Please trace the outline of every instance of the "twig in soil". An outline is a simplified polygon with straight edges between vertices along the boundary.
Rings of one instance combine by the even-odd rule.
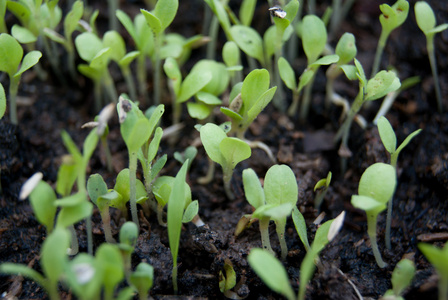
[[[348,278],[346,274],[342,272],[338,267],[337,270],[347,281],[352,287],[353,288],[355,292],[358,297],[358,299],[362,300],[364,299],[359,291],[353,282]]]

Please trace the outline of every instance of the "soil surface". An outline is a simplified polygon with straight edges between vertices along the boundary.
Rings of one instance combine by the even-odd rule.
[[[356,194],[361,173],[374,162],[390,162],[376,128],[371,122],[381,103],[376,101],[361,113],[369,124],[362,130],[356,123],[352,127],[349,146],[354,155],[347,160],[346,172],[342,173],[338,147],[330,143],[339,125],[340,108],[334,106],[328,114],[322,108],[325,95],[325,79],[323,70],[319,74],[313,87],[313,102],[308,123],[304,124],[279,112],[271,105],[258,117],[246,135],[246,139],[265,142],[275,155],[278,163],[288,164],[295,173],[299,188],[298,206],[307,221],[309,238],[312,242],[317,227],[313,222],[321,212],[325,214],[324,221],[335,217],[344,209],[347,213],[342,231],[321,253],[321,263],[307,289],[307,299],[362,299],[379,299],[391,286],[391,274],[397,262],[406,256],[415,262],[417,271],[411,286],[404,295],[406,299],[437,299],[437,274],[416,246],[420,241],[442,246],[448,238],[448,164],[448,113],[437,113],[433,80],[427,56],[425,38],[416,25],[413,10],[415,1],[410,1],[411,10],[407,22],[390,36],[383,56],[382,67],[394,65],[401,79],[420,75],[421,82],[400,94],[387,116],[397,135],[399,144],[410,133],[419,128],[424,129],[404,150],[398,160],[398,184],[393,200],[392,251],[384,247],[385,211],[378,218],[378,237],[380,250],[388,266],[382,270],[377,266],[370,246],[365,213],[350,205],[351,195]],[[63,86],[54,75],[44,82],[38,80],[33,72],[26,72],[18,92],[20,100],[29,104],[18,107],[20,126],[11,125],[7,114],[0,122],[1,193],[0,198],[0,261],[28,264],[40,272],[38,259],[40,248],[45,236],[45,228],[37,222],[28,201],[18,201],[21,185],[35,172],[42,172],[46,181],[54,186],[63,155],[67,154],[60,135],[62,130],[66,130],[80,147],[89,131],[80,127],[95,117],[92,83],[80,76],[78,81]],[[219,275],[227,259],[232,262],[240,285],[235,292],[248,299],[277,299],[282,297],[270,291],[256,275],[246,260],[251,248],[262,246],[257,222],[236,238],[233,232],[241,216],[253,212],[245,198],[241,178],[242,170],[251,167],[261,179],[272,164],[263,150],[255,149],[249,159],[237,165],[231,184],[237,199],[228,201],[222,186],[222,170],[216,165],[214,181],[202,186],[197,180],[207,173],[208,161],[204,148],[200,146],[187,178],[194,198],[199,200],[199,214],[206,226],[198,228],[189,223],[183,227],[179,252],[179,299],[225,299],[218,287]],[[155,267],[155,282],[150,294],[154,299],[171,299],[173,291],[171,280],[172,261],[166,228],[159,225],[155,214],[148,215],[140,214],[141,231],[132,261],[133,267],[144,260]],[[369,74],[381,29],[378,19],[379,12],[377,1],[357,0],[331,41],[333,47],[342,33],[351,31],[356,37],[359,59]],[[102,152],[97,148],[90,162],[88,174],[100,173],[111,188],[119,171],[128,165],[126,147],[120,135],[117,117],[110,122],[109,144],[113,157],[113,170],[108,172]],[[180,1],[179,13],[169,30],[188,36],[201,33],[204,4],[201,0]],[[181,165],[173,158],[174,151],[181,151],[198,140],[198,133],[193,127],[195,123],[184,110],[181,138],[174,146],[163,140],[160,153],[168,155],[168,162],[161,174],[175,176]],[[289,252],[285,263],[291,284],[297,292],[301,265],[305,250],[295,230],[292,220],[287,221],[286,236]],[[21,299],[47,299],[42,289],[36,283],[20,277],[1,275],[0,280],[0,294],[7,292]],[[436,36],[436,54],[445,111],[448,111],[448,30]],[[314,186],[319,179],[326,177],[329,170],[333,173],[331,184],[320,211],[314,209]],[[270,22],[265,1],[258,2],[253,26],[263,32]],[[336,81],[336,91],[348,99],[354,99],[358,85],[341,78]],[[428,1],[436,12],[438,25],[448,21],[448,1]],[[96,209],[93,216],[95,248],[104,242],[100,216]],[[107,28],[107,10],[104,1],[88,1],[94,9],[100,9],[99,28]],[[165,112],[161,126],[165,128],[171,125],[170,94],[164,89]],[[143,4],[139,1],[121,1],[121,8],[134,15]],[[76,225],[81,251],[86,251],[86,232],[84,222]],[[205,57],[205,48],[194,51],[185,67],[187,71],[198,60]],[[125,220],[112,210],[112,230],[116,238],[121,225]],[[306,67],[302,49],[294,66],[299,74]],[[275,253],[281,253],[272,222],[271,239]],[[126,92],[119,71],[114,74],[119,92]],[[317,14],[321,16],[331,1],[318,1]],[[61,298],[72,299],[70,291],[62,289]],[[217,111],[216,122],[226,121],[225,117]],[[7,16],[8,28],[15,22],[13,16]],[[230,6],[236,10],[240,1],[231,1]],[[9,86],[7,76],[1,78],[4,87]],[[42,64],[47,67],[48,61],[43,57]],[[226,40],[220,38],[218,48]],[[147,93],[152,93],[150,82]]]

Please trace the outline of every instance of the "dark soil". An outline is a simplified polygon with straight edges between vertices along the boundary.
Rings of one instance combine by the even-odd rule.
[[[376,126],[370,125],[364,130],[353,124],[349,146],[354,154],[348,161],[346,173],[342,173],[336,147],[329,142],[338,128],[339,109],[334,107],[328,116],[322,110],[325,79],[322,72],[316,80],[309,124],[302,125],[280,113],[270,105],[258,118],[247,134],[247,139],[265,142],[277,157],[279,163],[287,164],[294,170],[299,186],[299,208],[307,221],[310,240],[314,237],[316,226],[312,223],[318,214],[313,205],[315,183],[332,171],[333,179],[321,209],[326,215],[325,220],[336,217],[344,209],[347,213],[342,231],[321,253],[322,266],[318,269],[308,287],[307,299],[359,299],[358,292],[366,299],[377,299],[389,289],[392,270],[398,261],[405,257],[414,260],[417,270],[415,278],[405,295],[405,299],[437,299],[437,277],[434,269],[418,250],[417,243],[424,241],[441,246],[448,239],[448,165],[448,113],[437,113],[433,81],[425,47],[425,38],[416,25],[412,0],[410,15],[405,24],[391,35],[383,57],[382,68],[390,64],[397,68],[401,79],[419,75],[422,82],[401,94],[387,116],[397,135],[399,144],[410,133],[419,128],[424,130],[403,151],[398,161],[399,180],[393,203],[392,251],[384,248],[385,212],[378,219],[378,234],[380,250],[388,266],[382,270],[376,265],[368,239],[365,213],[353,208],[350,203],[351,195],[356,194],[360,176],[367,167],[376,162],[388,162],[388,157],[381,143]],[[28,201],[18,201],[21,185],[36,171],[44,172],[44,180],[54,185],[62,156],[67,153],[60,136],[61,130],[66,130],[80,147],[88,131],[79,128],[95,116],[91,84],[84,78],[63,87],[53,75],[48,82],[41,82],[29,72],[20,85],[19,96],[31,100],[32,104],[19,107],[20,126],[10,125],[7,114],[0,122],[1,193],[0,202],[0,261],[28,264],[39,271],[38,254],[45,235],[45,228],[37,222]],[[231,184],[237,200],[227,201],[222,185],[222,172],[218,165],[213,182],[202,186],[196,181],[207,172],[208,162],[204,149],[200,147],[188,177],[193,196],[200,204],[199,214],[207,225],[199,229],[190,223],[183,227],[179,253],[179,298],[198,299],[222,299],[218,284],[218,275],[227,258],[231,261],[242,285],[236,292],[251,299],[276,299],[280,297],[265,286],[248,265],[247,256],[252,247],[262,247],[257,222],[235,239],[233,232],[240,217],[252,211],[245,199],[241,179],[242,170],[252,167],[262,179],[271,164],[265,153],[255,149],[251,158],[238,165]],[[144,260],[155,267],[155,282],[150,295],[156,299],[170,299],[173,292],[171,281],[172,262],[166,228],[159,226],[155,214],[148,216],[141,215],[141,232],[133,258],[133,266]],[[357,37],[358,59],[365,66],[371,66],[380,31],[378,1],[358,0],[332,42],[333,47],[342,33],[351,32]],[[109,142],[114,159],[114,172],[107,172],[101,150],[97,150],[91,160],[89,174],[101,173],[111,187],[117,173],[128,164],[126,150],[116,117],[110,124]],[[202,0],[182,1],[179,13],[170,29],[188,36],[201,33],[203,8]],[[182,138],[174,147],[162,142],[161,153],[168,153],[169,160],[162,173],[174,176],[181,166],[173,158],[174,151],[182,151],[199,136],[193,128],[195,123],[184,111]],[[285,264],[293,287],[297,291],[300,278],[299,270],[305,251],[289,219],[286,232],[289,253]],[[0,280],[0,293],[8,292],[20,299],[46,299],[41,287],[26,279],[1,275]],[[445,110],[448,110],[448,30],[436,36],[437,60]],[[254,28],[265,28],[269,23],[266,1],[258,1]],[[357,92],[356,85],[340,78],[335,90],[351,100]],[[437,13],[438,25],[448,21],[448,2],[428,1]],[[93,217],[95,248],[104,241],[99,213],[95,211]],[[88,1],[96,8],[100,8],[99,28],[107,27],[106,1]],[[135,14],[143,4],[139,1],[121,1],[122,9]],[[86,235],[84,222],[76,226],[82,251],[86,251]],[[371,121],[380,105],[380,100],[361,112],[367,120]],[[170,100],[167,91],[165,100],[167,108],[162,123],[163,128],[170,125]],[[204,48],[194,51],[187,67],[204,57]],[[116,236],[123,221],[115,214],[112,225]],[[274,250],[281,253],[273,226],[271,230]],[[322,14],[330,1],[318,1],[318,15]],[[303,70],[306,61],[297,60],[297,70]],[[68,290],[61,293],[65,300],[73,297]],[[4,75],[1,79],[4,87],[10,84]],[[226,120],[218,111],[218,121]],[[12,26],[13,18],[8,17],[8,26]],[[43,58],[44,65],[49,63]]]

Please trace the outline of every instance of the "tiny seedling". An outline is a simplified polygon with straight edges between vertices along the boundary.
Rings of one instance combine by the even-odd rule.
[[[238,284],[236,283],[237,276],[232,263],[229,259],[225,259],[223,268],[224,272],[221,269],[219,272],[219,288],[221,292],[226,298],[231,299],[243,299],[245,298],[240,296],[235,292],[231,290]]]
[[[154,36],[154,63],[153,67],[154,75],[154,83],[153,98],[154,104],[158,105],[160,103],[161,75],[161,50],[165,31],[174,19],[177,13],[179,2],[178,0],[158,0],[152,13],[144,9],[140,10],[145,18],[148,25],[151,29]]]
[[[262,243],[263,248],[273,254],[275,253],[271,247],[269,235],[269,224],[270,220],[276,221],[276,229],[281,248],[281,259],[285,261],[287,254],[287,247],[285,239],[285,235],[286,217],[290,215],[298,199],[298,188],[296,178],[291,168],[285,165],[273,165],[267,172],[264,181],[264,189],[262,186],[255,172],[251,169],[247,169],[243,171],[243,182],[245,194],[248,201],[255,209],[252,215],[248,216],[243,216],[242,220],[255,219],[259,220]]]
[[[120,243],[117,245],[122,255],[123,261],[124,270],[127,281],[130,283],[131,269],[131,255],[134,251],[137,242],[139,230],[135,223],[128,221],[122,225],[119,235],[119,239]]]
[[[316,233],[315,240],[306,255],[301,265],[300,272],[300,284],[298,294],[296,298],[294,291],[289,283],[289,279],[285,267],[268,251],[257,248],[252,249],[248,257],[249,264],[266,285],[273,291],[282,295],[289,300],[293,300],[297,299],[301,300],[305,299],[306,286],[313,275],[316,262],[319,254],[326,245],[333,240],[342,227],[345,215],[343,211],[340,215],[333,220],[329,220],[319,227]]]
[[[421,128],[411,133],[402,143],[398,148],[396,147],[397,139],[392,127],[388,120],[384,117],[380,117],[377,124],[381,140],[385,148],[389,152],[391,159],[390,163],[394,168],[397,172],[397,163],[398,157],[400,153],[413,138],[421,132]],[[385,238],[386,248],[390,250],[391,248],[390,232],[391,228],[392,210],[392,205],[393,199],[391,198],[388,202],[388,206],[386,226],[386,233]]]
[[[382,27],[382,31],[379,39],[371,74],[371,78],[378,72],[380,65],[382,54],[388,38],[391,32],[403,24],[407,18],[409,10],[409,3],[405,0],[399,0],[391,6],[387,4],[381,4],[380,9],[382,13],[379,18]]]
[[[16,101],[21,75],[27,70],[37,64],[42,55],[41,51],[32,51],[23,56],[23,51],[22,47],[16,39],[7,33],[2,33],[0,36],[0,72],[4,72],[8,74],[10,80],[9,89],[9,95],[10,117],[11,123],[18,125],[17,112],[17,105]]]
[[[348,146],[348,139],[352,122],[356,115],[360,110],[364,103],[382,98],[389,93],[395,91],[400,88],[401,84],[399,79],[393,71],[387,71],[383,70],[377,73],[374,77],[367,81],[364,70],[360,62],[356,58],[354,59],[355,65],[355,69],[347,65],[341,67],[350,81],[351,80],[359,80],[359,91],[357,96],[351,106],[350,110],[343,123],[336,134],[334,140],[335,143],[342,139],[341,145],[338,154],[344,158],[350,157],[352,154]]]
[[[436,20],[435,15],[432,9],[428,3],[424,1],[419,1],[415,3],[414,9],[417,23],[419,27],[423,32],[425,34],[427,43],[426,45],[429,59],[434,80],[438,109],[441,114],[442,110],[443,112],[442,97],[437,69],[436,58],[434,48],[434,38],[435,34],[443,31],[448,29],[448,23],[436,26]]]
[[[176,176],[173,183],[173,187],[169,197],[169,200],[167,206],[167,219],[168,235],[171,254],[173,259],[172,280],[174,292],[177,294],[178,289],[177,282],[177,261],[180,239],[182,223],[185,221],[190,222],[197,213],[198,207],[196,204],[196,211],[192,213],[187,212],[189,207],[185,210],[186,199],[185,194],[185,186],[186,174],[188,166],[188,159],[183,165]],[[186,214],[191,216],[190,220],[185,220]]]
[[[188,169],[192,168],[191,167],[191,165],[196,156],[198,152],[197,148],[193,146],[188,146],[182,153],[176,151],[173,156],[174,156],[175,159],[182,164],[187,160],[189,161],[189,164]]]
[[[314,201],[315,209],[319,209],[324,199],[329,187],[331,182],[332,174],[330,171],[327,175],[327,177],[322,179],[317,182],[314,188],[314,190],[316,194]]]
[[[209,158],[213,161],[221,165],[223,172],[223,178],[225,193],[229,199],[234,199],[234,196],[231,190],[230,184],[234,168],[240,162],[250,157],[251,155],[251,150],[249,145],[242,140],[234,137],[228,137],[224,130],[212,123],[208,123],[199,129],[202,143]]]
[[[108,66],[113,52],[111,46],[106,44],[95,34],[91,32],[84,32],[77,36],[75,40],[75,46],[81,58],[90,64],[82,64],[78,65],[78,69],[82,74],[91,79],[94,83],[95,103],[98,112],[103,105],[102,96],[102,88],[108,93],[108,99],[107,103],[116,103],[118,98],[114,82],[109,71]]]
[[[357,49],[354,35],[350,33],[344,33],[339,40],[336,46],[335,50],[335,54],[339,56],[339,59],[336,64],[333,64],[327,69],[326,74],[327,79],[326,88],[326,95],[325,108],[328,112],[331,103],[334,97],[334,83],[337,77],[339,77],[343,72],[341,66],[347,66],[355,57],[357,53]]]
[[[144,300],[148,299],[148,293],[151,288],[153,284],[154,276],[154,268],[150,265],[144,262],[140,262],[137,266],[135,271],[131,275],[130,279],[130,283],[134,286],[137,291],[139,295],[139,300]]]
[[[444,247],[441,249],[433,245],[424,243],[419,243],[418,247],[431,264],[436,270],[439,276],[438,286],[438,290],[439,300],[448,300],[448,243],[445,243]]]
[[[387,290],[383,297],[379,300],[404,300],[403,294],[405,290],[409,287],[415,274],[415,265],[411,260],[407,259],[403,259],[399,261],[393,271],[391,280],[392,284],[392,289]]]
[[[352,195],[351,202],[354,207],[366,211],[367,217],[368,235],[370,239],[372,249],[376,262],[380,268],[384,268],[387,264],[383,261],[378,247],[376,233],[377,235],[377,217],[379,213],[386,209],[387,202],[390,200],[395,191],[397,181],[396,176],[396,171],[391,165],[382,163],[375,163],[366,169],[360,179],[358,190],[358,195]]]

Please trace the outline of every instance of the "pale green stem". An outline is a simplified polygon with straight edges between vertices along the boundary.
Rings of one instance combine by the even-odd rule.
[[[335,0],[331,1],[333,2],[332,8],[333,10],[331,18],[330,29],[330,36],[333,36],[337,29],[338,29],[341,19],[341,0]]]
[[[77,75],[75,64],[75,52],[72,48],[71,50],[67,49],[68,61],[68,67],[70,75],[71,76],[73,81],[76,81]]]
[[[268,251],[275,256],[275,252],[273,250],[270,243],[269,232],[269,223],[270,221],[269,217],[264,217],[259,219],[259,226],[261,235],[262,247],[263,249]]]
[[[108,206],[101,210],[100,213],[102,220],[105,237],[106,242],[112,244],[116,243],[116,242],[112,235],[111,227],[110,222],[110,217],[109,208]]]
[[[367,212],[368,232],[368,233],[371,243],[372,250],[376,261],[379,267],[382,268],[386,267],[387,265],[383,260],[382,258],[378,247],[376,235],[377,235],[377,215],[379,214],[370,213],[372,212]]]
[[[111,30],[118,31],[118,21],[115,14],[118,8],[119,2],[118,0],[108,0],[108,5],[109,23],[109,27]]]
[[[16,125],[18,124],[17,109],[17,98],[18,88],[20,80],[20,76],[16,77],[11,76],[10,79],[9,95],[10,109],[10,119],[12,124]]]
[[[387,249],[391,251],[391,222],[392,218],[393,202],[393,196],[389,199],[388,204],[387,215],[386,222],[385,243]],[[396,173],[397,171],[397,164],[398,154],[399,153],[395,152],[391,154],[391,164],[394,168]]]
[[[315,0],[308,0],[308,14],[315,14],[316,7],[316,3]]]
[[[282,49],[281,47],[275,52],[274,67],[274,74],[273,72],[274,78],[274,83],[277,88],[276,92],[274,96],[273,103],[277,109],[284,113],[286,111],[287,105],[285,99],[285,93],[284,91],[282,79],[281,79],[278,67],[278,60],[282,55]]]
[[[148,97],[147,98],[146,85],[146,78],[147,80],[146,73],[146,57],[144,53],[142,53],[138,56],[137,61],[137,75],[138,85],[139,95],[142,100],[142,104],[146,104]]]
[[[206,184],[210,183],[213,179],[216,167],[215,163],[207,156],[208,158],[208,167],[207,172],[205,176],[198,179],[198,183],[202,184]]]
[[[235,197],[231,189],[231,181],[233,173],[233,169],[227,167],[223,167],[223,178],[224,188],[226,195],[229,200],[231,200],[235,199]]]
[[[213,16],[210,24],[209,31],[210,42],[207,45],[206,55],[207,59],[209,59],[213,60],[215,57],[217,39],[219,28],[219,21],[217,17]]]
[[[59,67],[58,56],[56,52],[57,51],[53,51],[52,43],[41,31],[41,35],[43,40],[44,52],[46,53],[46,57],[48,58],[53,71],[57,77],[60,82],[64,85],[68,85]]]
[[[161,44],[163,37],[163,33],[160,34],[155,36],[155,45],[154,54],[155,56],[153,68],[154,68],[154,78],[153,83],[154,81],[153,92],[153,105],[157,105],[160,103],[161,77],[161,65],[160,52]]]
[[[296,113],[298,108],[299,102],[299,93],[297,90],[293,90],[292,93],[292,102],[288,110],[288,116],[293,117]]]
[[[77,237],[76,231],[73,224],[67,227],[71,234],[71,240],[70,251],[69,255],[76,255],[79,251],[79,245]]]
[[[375,55],[374,62],[372,67],[371,78],[373,78],[376,74],[378,72],[384,48],[386,44],[387,39],[390,33],[390,32],[383,29],[380,36],[377,47]]]
[[[94,102],[95,110],[96,112],[100,112],[102,105],[102,86],[100,81],[96,80],[94,82]]]
[[[129,161],[129,167],[130,195],[130,205],[132,218],[133,222],[137,225],[137,228],[139,228],[139,223],[137,211],[136,194],[136,182],[137,160],[137,153],[136,151],[134,152],[130,152]]]
[[[178,270],[177,265],[177,261],[174,261],[173,259],[172,277],[172,281],[174,293],[176,296],[178,292],[177,277],[177,272]]]
[[[281,249],[281,260],[284,261],[285,261],[288,253],[287,245],[285,239],[285,232],[286,222],[286,218],[282,218],[280,219],[275,221],[276,225],[276,230],[278,238],[280,243]]]
[[[136,101],[137,99],[137,93],[136,91],[134,79],[131,73],[129,66],[125,66],[121,68],[127,87],[129,91],[129,95],[131,100]]]
[[[163,206],[161,206],[158,202],[157,207],[157,218],[159,225],[164,226],[162,227],[167,227],[167,223],[163,220]]]
[[[433,42],[434,35],[429,36],[428,34],[427,36],[427,50],[433,76],[434,80],[434,84],[436,95],[438,109],[439,113],[443,113],[443,108],[441,91],[440,86],[438,74],[436,60],[434,48],[434,40]]]
[[[101,139],[102,147],[105,154],[107,167],[108,171],[111,172],[113,171],[112,160],[112,158],[110,150],[108,145],[107,136],[102,136]]]
[[[117,103],[118,99],[118,97],[117,92],[115,87],[114,82],[110,74],[109,70],[105,70],[107,71],[105,73],[104,71],[103,80],[104,87],[107,93],[110,100],[110,102],[104,104],[106,105],[112,102],[113,103]]]
[[[311,102],[311,98],[312,88],[315,77],[316,71],[310,81],[305,88],[304,93],[302,99],[301,106],[299,114],[299,119],[301,122],[305,122],[306,118],[307,118]]]

